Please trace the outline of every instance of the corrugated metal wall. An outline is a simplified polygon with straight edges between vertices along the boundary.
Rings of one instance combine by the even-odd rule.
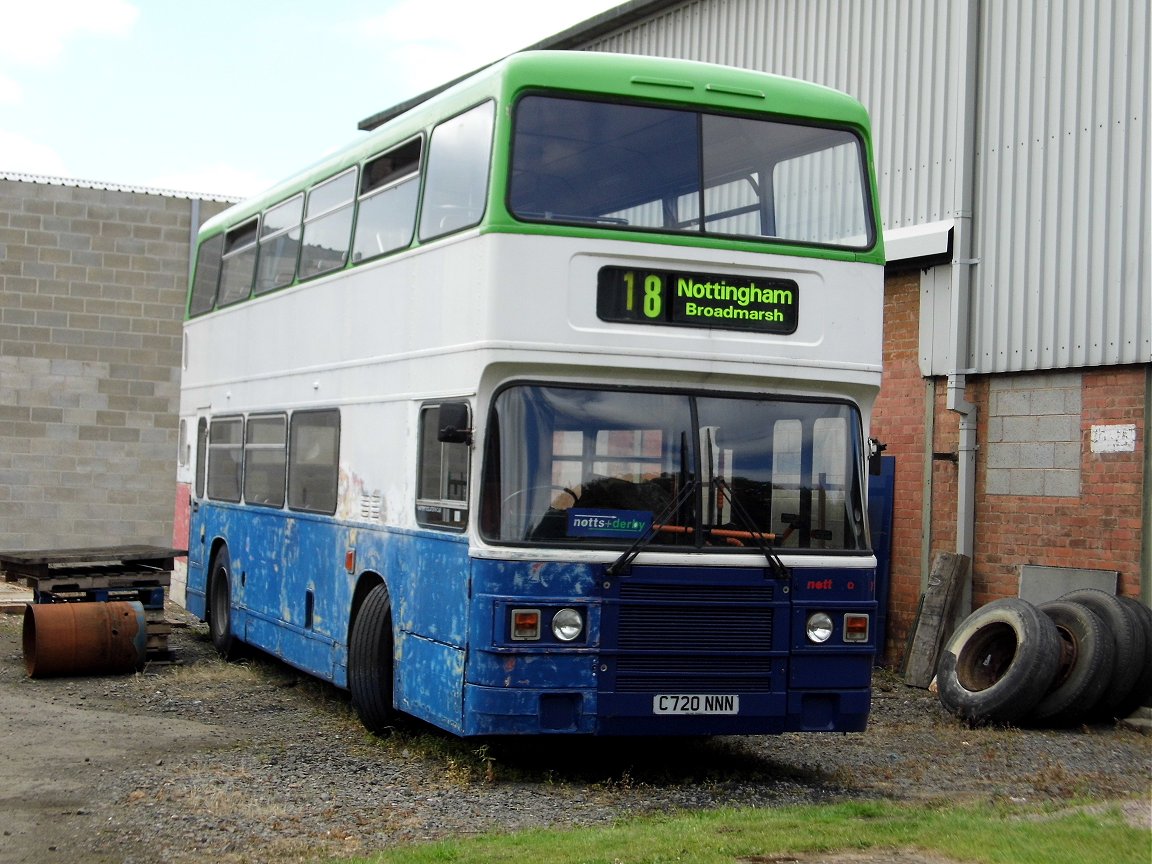
[[[970,368],[990,372],[1121,364],[1152,361],[1152,285],[1149,274],[1149,16],[1147,0],[851,0],[694,0],[654,11],[650,18],[582,45],[585,49],[681,57],[748,67],[813,80],[853,94],[872,112],[884,225],[890,229],[963,216],[957,163],[964,114],[956,105],[964,90],[968,2],[980,3],[974,228]]]
[[[1050,0],[1046,2],[983,3],[980,52],[982,76],[974,255],[982,261],[975,269],[972,360],[981,371],[1065,368],[1147,361],[1152,358],[1152,288],[1149,266],[1149,13],[1147,0]]]

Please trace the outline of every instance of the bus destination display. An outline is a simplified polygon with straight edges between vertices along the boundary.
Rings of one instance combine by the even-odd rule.
[[[720,328],[778,334],[794,334],[798,324],[798,284],[792,280],[755,278],[694,272],[633,269],[612,266],[601,268],[598,277],[597,314],[601,321]]]

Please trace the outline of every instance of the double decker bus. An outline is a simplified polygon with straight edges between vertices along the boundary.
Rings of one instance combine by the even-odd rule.
[[[881,375],[882,259],[868,119],[859,102],[828,88],[745,70],[666,59],[589,53],[527,52],[511,56],[403,112],[341,152],[203,225],[188,298],[182,378],[178,524],[188,529],[187,609],[204,620],[222,654],[251,644],[344,689],[366,727],[382,734],[404,713],[463,736],[532,734],[697,735],[863,730],[867,722],[874,651],[876,561],[866,522],[867,427]]]

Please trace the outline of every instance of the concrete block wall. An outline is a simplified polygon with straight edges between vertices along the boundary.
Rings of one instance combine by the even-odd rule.
[[[1067,372],[1025,374],[982,381],[976,395],[983,411],[979,435],[985,443],[977,460],[977,506],[973,593],[976,604],[1017,593],[1022,565],[1119,571],[1119,592],[1141,598],[1149,574],[1142,573],[1142,546],[1149,541],[1143,534],[1143,510],[1146,497],[1152,494],[1152,478],[1145,477],[1145,395],[1147,367],[1117,366]],[[1007,434],[998,426],[997,405],[1009,391],[1016,405],[1022,397],[1031,403],[1033,442],[1009,442],[1021,446],[1010,463],[998,449]],[[1093,444],[1093,429],[1129,429],[1133,434],[1124,447],[1103,451]],[[1006,470],[1033,477],[1007,492],[998,482],[997,475]]]
[[[1081,437],[1080,432],[1082,375],[1078,371],[1046,374],[997,377],[989,382],[987,460],[987,495],[1038,495],[1058,497],[1078,497],[1080,493],[1080,473]]]
[[[174,490],[182,319],[194,212],[201,222],[227,205],[159,194],[0,180],[0,550],[88,546],[131,542],[170,543]]]

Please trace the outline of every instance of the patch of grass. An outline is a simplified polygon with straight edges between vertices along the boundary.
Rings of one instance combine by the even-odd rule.
[[[400,848],[369,858],[344,860],[373,864],[441,864],[481,861],[497,864],[542,860],[555,864],[655,864],[690,861],[700,864],[731,864],[735,860],[770,860],[775,856],[829,853],[841,850],[879,850],[916,849],[975,864],[1082,864],[1089,861],[1113,864],[1148,864],[1149,832],[1127,825],[1118,806],[1048,815],[1044,820],[1020,818],[1042,810],[991,804],[958,806],[953,802],[917,803],[866,802],[769,810],[720,810],[629,820],[610,827],[565,831],[539,830]]]
[[[200,662],[184,665],[175,665],[164,671],[165,677],[169,684],[178,688],[241,682],[254,683],[267,677],[261,670],[246,662],[229,663],[222,661]]]
[[[417,760],[442,766],[451,782],[464,785],[480,782],[495,782],[497,767],[488,745],[475,743],[449,735],[439,730],[424,726],[416,721],[406,720],[401,723],[386,737],[377,737],[365,732],[365,739],[373,746],[400,760]]]

